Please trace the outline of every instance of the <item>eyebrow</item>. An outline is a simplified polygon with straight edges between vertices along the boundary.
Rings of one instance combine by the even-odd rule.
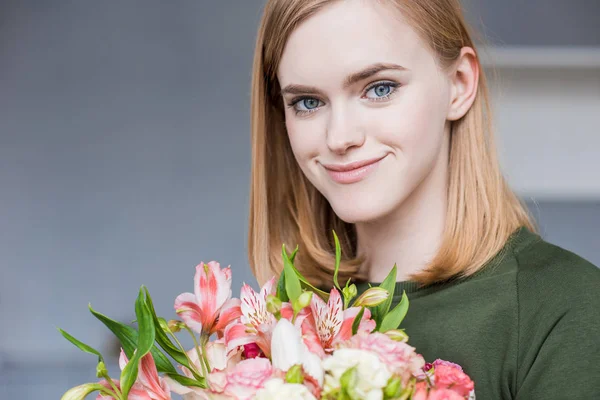
[[[347,88],[356,83],[366,79],[382,71],[389,70],[407,71],[408,69],[400,65],[391,63],[376,63],[346,77],[342,87]],[[290,94],[295,94],[318,93],[321,91],[317,88],[312,86],[299,85],[295,84],[291,84],[283,88],[280,93],[281,95]]]

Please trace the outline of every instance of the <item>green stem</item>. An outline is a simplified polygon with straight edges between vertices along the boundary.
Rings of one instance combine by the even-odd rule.
[[[107,380],[112,388],[113,388],[114,392],[114,393],[110,395],[114,395],[113,397],[117,400],[121,400],[121,396],[122,394],[121,392],[116,386],[112,379],[107,375],[108,379]]]
[[[111,391],[107,388],[105,389],[113,398],[117,400],[121,400],[121,397],[122,393],[117,387],[114,382],[111,378],[106,370],[104,368],[104,373],[100,372],[100,377],[105,379],[114,391],[115,392],[109,392]]]
[[[100,390],[101,393],[110,396],[116,400],[122,400],[121,393],[114,385],[115,384],[111,381],[110,380],[111,385],[114,389],[114,391],[109,390],[111,389],[105,388],[102,390]]]
[[[208,361],[206,357],[205,345],[207,341],[205,337],[201,337],[202,348],[201,352],[196,337],[189,327],[185,325],[185,328],[192,337],[199,360],[203,364],[201,364],[205,373],[203,376],[207,378],[210,371],[210,367]]]
[[[186,350],[185,349],[177,338],[173,332],[169,332],[175,341],[182,351],[188,361],[189,367],[196,375],[202,376],[197,369],[195,365],[189,357]]]

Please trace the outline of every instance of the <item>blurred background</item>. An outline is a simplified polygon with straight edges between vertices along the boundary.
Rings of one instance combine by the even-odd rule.
[[[107,329],[88,312],[87,304],[119,321],[132,321],[134,300],[141,283],[148,286],[160,315],[174,318],[173,299],[181,292],[191,291],[195,264],[215,259],[234,269],[234,294],[244,281],[256,285],[245,257],[250,159],[249,120],[249,93],[253,44],[264,0],[96,1],[66,0],[0,0],[0,335],[0,399],[57,399],[71,386],[95,380],[95,357],[79,351],[59,335],[57,326],[104,352],[111,362],[116,348]],[[512,185],[527,202],[541,225],[543,237],[600,265],[600,1],[596,0],[465,0],[466,17],[483,35],[487,45],[479,49],[492,82],[498,141],[503,168]]]

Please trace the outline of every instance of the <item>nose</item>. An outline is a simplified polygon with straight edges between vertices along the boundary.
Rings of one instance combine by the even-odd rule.
[[[363,145],[366,136],[361,126],[356,123],[356,119],[351,116],[352,112],[347,108],[337,107],[331,111],[327,131],[327,145],[330,151],[340,155],[344,154],[350,149],[354,147],[359,147]]]

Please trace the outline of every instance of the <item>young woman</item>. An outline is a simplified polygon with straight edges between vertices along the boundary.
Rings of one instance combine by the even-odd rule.
[[[249,229],[249,259],[260,283],[281,270],[281,244],[299,248],[296,266],[317,285],[331,287],[334,251],[332,229],[340,236],[344,256],[340,277],[360,282],[363,291],[368,282],[379,283],[397,265],[397,293],[407,292],[411,307],[403,325],[412,343],[427,359],[438,357],[460,363],[475,381],[478,399],[589,399],[600,397],[600,270],[578,256],[541,239],[526,209],[502,178],[493,141],[485,78],[458,0],[268,0],[258,35],[252,83],[252,168]]]

